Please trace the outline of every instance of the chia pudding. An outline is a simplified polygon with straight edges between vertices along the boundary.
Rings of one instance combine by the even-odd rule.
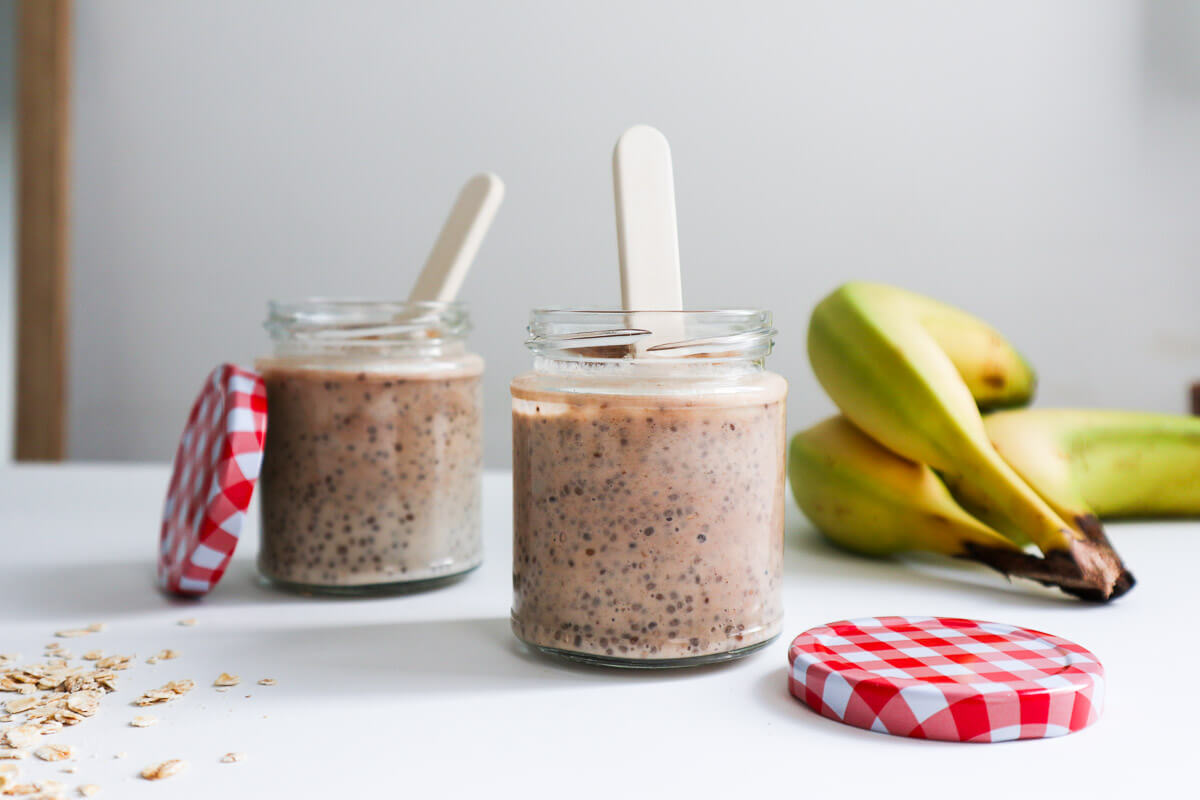
[[[260,484],[261,518],[260,572],[271,581],[292,588],[339,593],[359,593],[365,590],[398,591],[432,585],[476,567],[481,561],[480,512],[481,470],[481,358],[466,355],[448,370],[386,369],[377,364],[366,370],[298,367],[283,359],[258,362],[267,389],[269,420]]]
[[[779,634],[782,615],[781,583],[783,540],[786,381],[773,373],[759,372],[726,391],[703,390],[667,393],[547,391],[544,376],[529,372],[513,381],[514,505],[513,630],[522,641],[564,655],[609,663],[719,660],[764,645]]]

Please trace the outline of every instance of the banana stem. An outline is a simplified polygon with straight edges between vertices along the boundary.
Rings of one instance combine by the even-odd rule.
[[[1064,520],[1001,459],[984,457],[975,467],[979,474],[947,477],[952,489],[984,508],[992,509],[1030,537],[1042,553],[1042,558],[983,547],[970,550],[972,556],[1006,574],[1017,575],[1060,587],[1067,592],[1086,600],[1107,601],[1125,594],[1135,583],[1133,576],[1124,566],[1095,516],[1077,516],[1069,522]],[[980,486],[990,487],[990,492],[982,494],[976,489]]]
[[[1132,574],[1122,566],[1096,517],[1081,517],[1076,521],[1085,532],[1085,541],[1074,543],[1068,551],[1052,550],[1040,558],[1031,554],[966,542],[967,557],[980,562],[1006,575],[1030,579],[1088,601],[1107,602],[1124,595],[1137,583]],[[1106,576],[1099,583],[1096,579],[1097,573]]]

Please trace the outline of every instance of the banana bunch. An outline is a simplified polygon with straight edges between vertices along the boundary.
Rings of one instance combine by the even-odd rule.
[[[825,298],[812,313],[807,346],[815,374],[843,413],[794,436],[789,453],[789,477],[799,507],[830,539],[852,550],[875,555],[920,549],[979,561],[1005,574],[1032,579],[1088,600],[1107,601],[1126,593],[1135,582],[1106,537],[1098,517],[1200,513],[1200,419],[1129,412],[1050,410],[985,411],[1028,403],[1037,383],[1032,369],[998,332],[969,314],[916,294],[880,284],[849,283]],[[1035,544],[1040,556],[1026,550]]]

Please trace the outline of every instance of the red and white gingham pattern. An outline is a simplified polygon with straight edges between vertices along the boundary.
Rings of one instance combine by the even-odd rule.
[[[259,375],[227,364],[217,367],[208,378],[191,411],[178,448],[163,514],[159,558],[159,583],[165,590],[191,596],[206,594],[221,578],[235,549],[245,515],[260,469],[265,438],[267,411],[265,387]]]
[[[862,728],[909,737],[970,742],[987,742],[1059,736],[1082,729],[1098,718],[1104,699],[1104,672],[1097,658],[1083,647],[1053,635],[1002,624],[961,619],[920,616],[895,616],[840,621],[812,629],[795,638],[789,650],[791,693],[824,716]]]

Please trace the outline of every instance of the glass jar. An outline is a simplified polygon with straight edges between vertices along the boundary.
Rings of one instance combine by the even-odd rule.
[[[542,651],[576,660],[625,667],[676,667],[733,659],[765,646],[780,633],[785,471],[785,379],[763,368],[775,334],[766,311],[627,312],[541,309],[532,312],[527,345],[534,354],[534,368],[511,383],[513,422],[514,547],[512,628],[519,639]]]
[[[313,299],[289,303],[271,302],[266,327],[274,343],[274,354],[255,362],[267,389],[268,423],[259,489],[261,515],[260,574],[279,587],[313,593],[360,595],[409,591],[441,585],[479,565],[482,556],[480,518],[482,458],[481,381],[483,360],[465,349],[470,317],[461,304]]]

